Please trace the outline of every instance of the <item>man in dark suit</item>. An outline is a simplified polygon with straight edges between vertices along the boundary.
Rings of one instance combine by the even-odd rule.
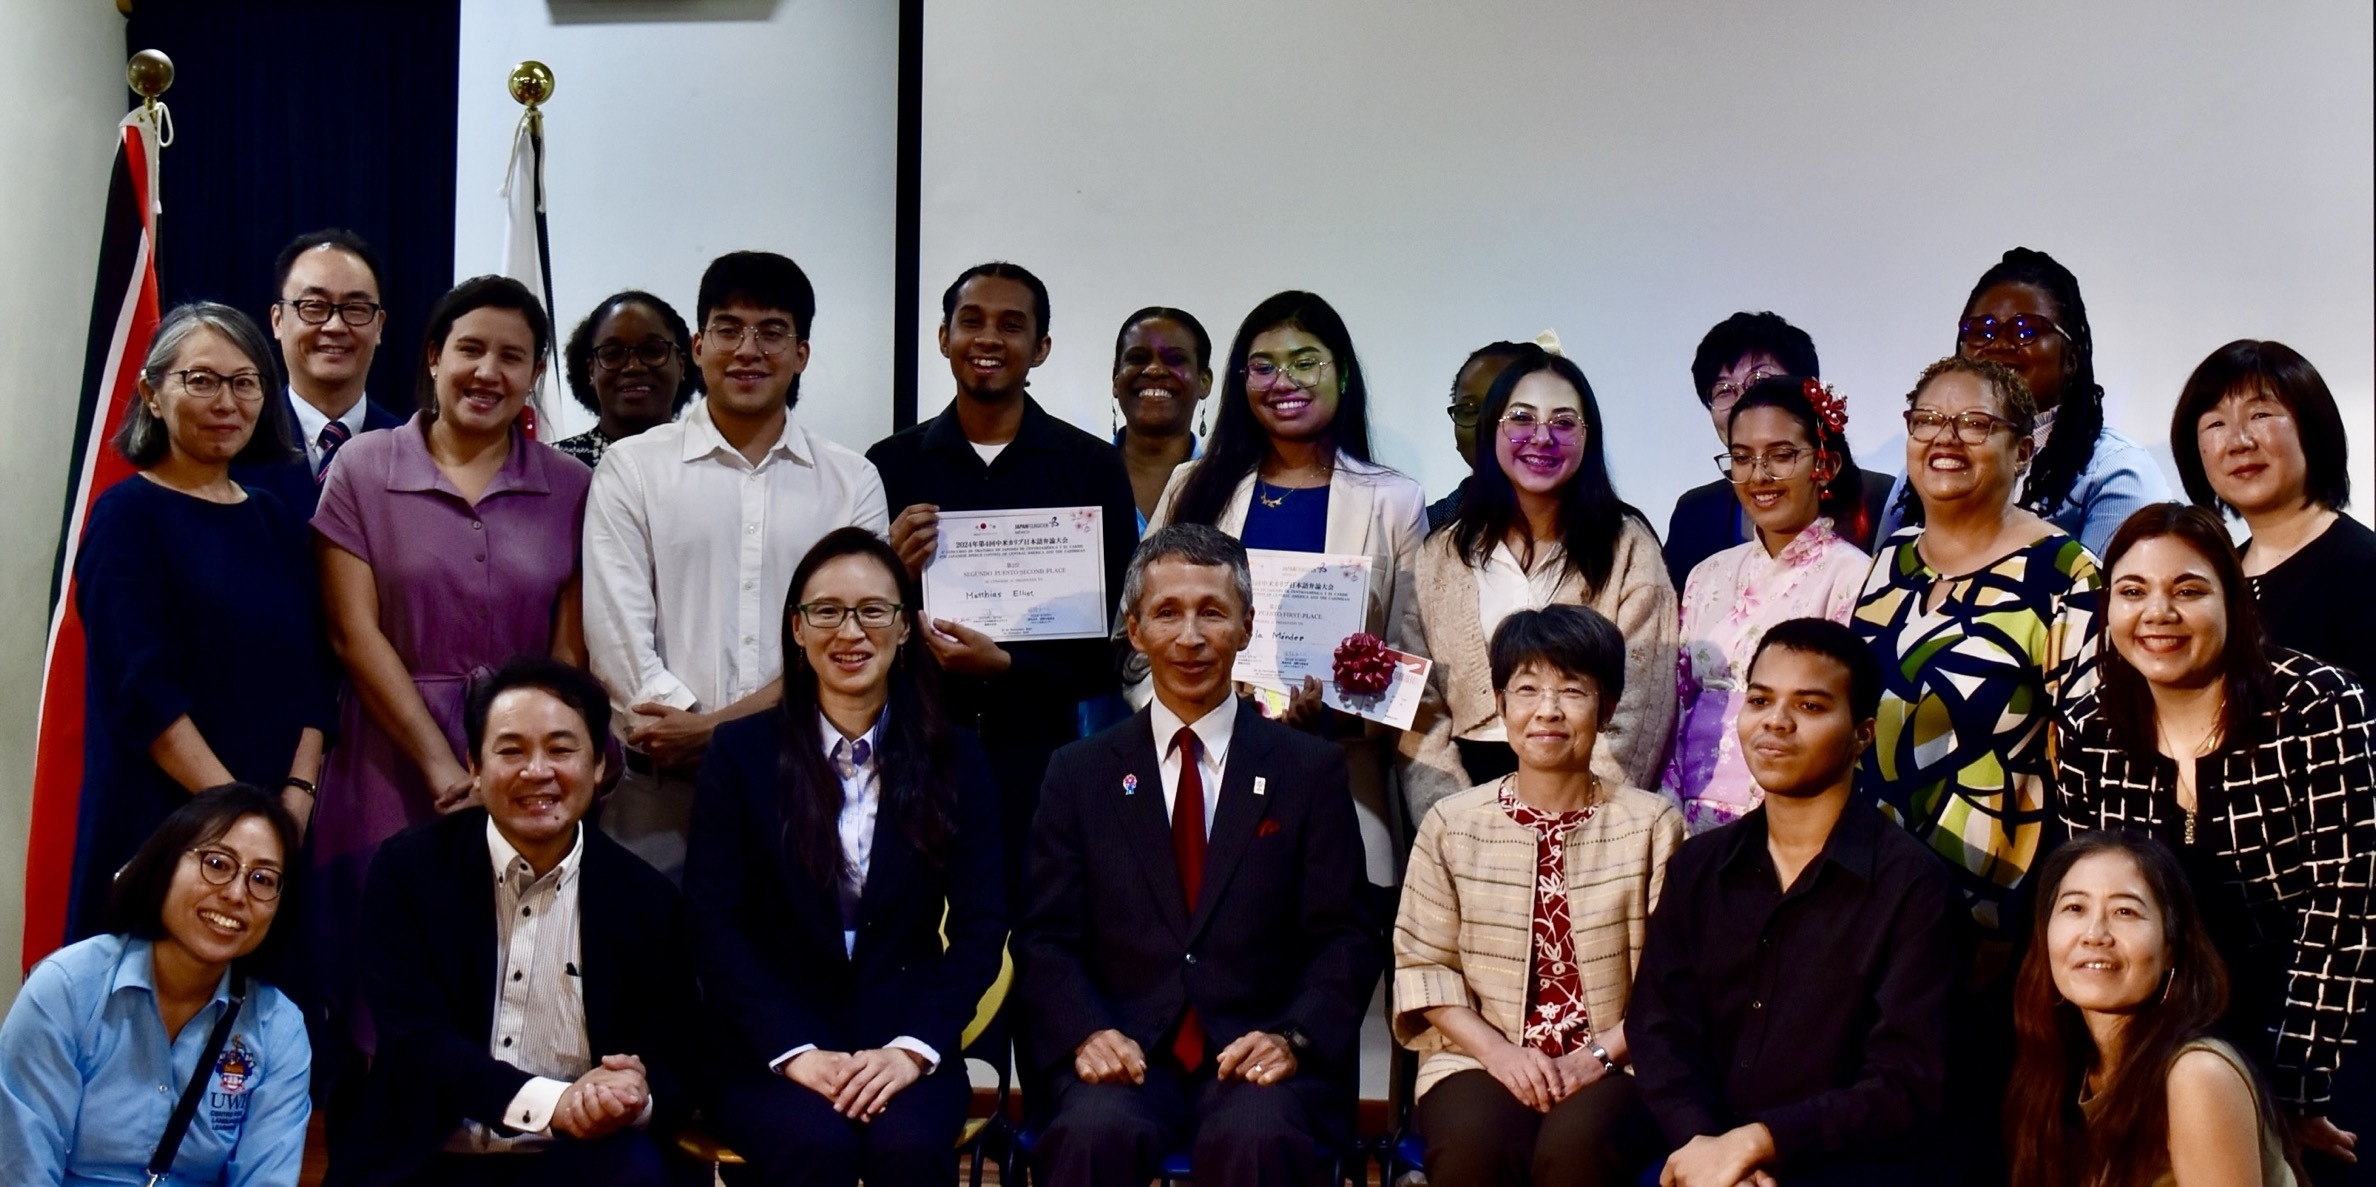
[[[1265,719],[1232,693],[1232,663],[1252,632],[1251,585],[1243,546],[1209,526],[1174,525],[1152,534],[1133,557],[1122,586],[1129,640],[1149,660],[1156,700],[1125,723],[1060,750],[1051,761],[1033,834],[1029,910],[1015,940],[1025,1037],[1021,1050],[1054,1100],[1033,1158],[1054,1187],[1145,1183],[1165,1150],[1188,1148],[1199,1181],[1240,1185],[1318,1184],[1328,1179],[1327,1151],[1348,1139],[1361,1019],[1383,960],[1362,901],[1365,863],[1339,747]]]
[[[272,464],[233,468],[236,481],[268,491],[302,522],[311,521],[322,480],[341,446],[358,433],[400,425],[403,420],[368,400],[364,387],[387,321],[381,298],[381,266],[370,245],[348,230],[326,229],[300,235],[283,248],[275,263],[275,298],[268,323],[281,348],[288,386],[283,396],[269,399],[263,415],[281,418],[287,440],[302,446],[303,456]]]
[[[690,1104],[681,1080],[685,1030],[697,1010],[685,911],[671,883],[598,830],[580,826],[601,776],[609,707],[605,691],[582,671],[541,656],[515,658],[470,695],[464,718],[480,807],[459,811],[386,842],[369,871],[364,904],[364,984],[378,1040],[364,1111],[332,1154],[332,1184],[656,1185],[667,1181],[666,1161],[653,1133],[665,1133]]]

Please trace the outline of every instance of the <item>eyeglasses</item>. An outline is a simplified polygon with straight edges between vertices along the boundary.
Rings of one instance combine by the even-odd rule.
[[[659,368],[677,355],[679,349],[675,343],[656,338],[647,340],[632,347],[616,342],[607,342],[593,349],[592,357],[604,370],[622,371],[631,357],[648,368]],[[740,346],[739,334],[733,346]]]
[[[258,902],[275,901],[280,896],[283,879],[282,870],[273,866],[249,865],[227,850],[212,848],[198,848],[184,851],[197,858],[200,875],[207,883],[218,887],[231,885],[245,871],[248,895]]]
[[[1761,366],[1752,370],[1749,374],[1736,381],[1721,381],[1712,385],[1709,392],[1711,408],[1718,410],[1728,409],[1751,387],[1763,380],[1783,374],[1780,370],[1769,369]]]
[[[1250,387],[1269,389],[1283,381],[1297,388],[1310,388],[1316,384],[1322,371],[1333,365],[1333,359],[1310,357],[1292,359],[1283,364],[1264,356],[1255,356],[1246,362],[1243,369]]]
[[[1802,462],[1813,457],[1817,451],[1792,447],[1779,447],[1760,455],[1733,453],[1716,455],[1714,459],[1720,470],[1735,484],[1749,483],[1760,469],[1772,480],[1784,480],[1795,476]]]
[[[1571,412],[1557,414],[1547,419],[1541,418],[1530,410],[1521,408],[1509,411],[1500,418],[1500,426],[1512,445],[1522,445],[1536,439],[1539,429],[1547,429],[1553,442],[1563,446],[1573,444],[1584,431],[1584,422],[1579,415]]]
[[[369,324],[378,317],[384,306],[378,303],[367,301],[334,302],[318,298],[299,298],[275,302],[291,309],[302,323],[314,325],[326,324],[334,314],[347,325],[360,327]]]
[[[1998,428],[2013,429],[2016,422],[1981,411],[1968,411],[1952,417],[1931,409],[1911,409],[1903,415],[1910,437],[1919,442],[1935,442],[1951,422],[1955,425],[1956,435],[1966,445],[1983,445]]]
[[[797,604],[796,608],[805,623],[812,628],[824,631],[837,631],[846,619],[854,617],[863,629],[876,630],[891,626],[905,607],[900,603],[884,601],[868,601],[852,607],[830,602]]]
[[[1561,708],[1572,712],[1579,711],[1597,700],[1597,690],[1571,686],[1549,689],[1529,684],[1522,684],[1501,690],[1501,695],[1508,706],[1524,710],[1538,705],[1547,697],[1554,697]]]
[[[748,326],[732,322],[714,322],[706,328],[705,333],[712,348],[724,351],[739,351],[745,339],[755,335],[759,353],[764,356],[771,357],[781,354],[796,337],[788,327],[772,324]]]
[[[1448,416],[1458,428],[1474,428],[1481,418],[1481,409],[1478,405],[1465,403],[1456,403],[1447,407],[1446,411]]]
[[[262,379],[257,371],[243,371],[230,376],[223,376],[206,369],[186,369],[167,373],[180,380],[184,391],[193,398],[210,401],[227,387],[236,400],[250,404],[261,400],[263,393]]]
[[[2070,335],[2052,320],[2041,315],[2019,314],[2002,322],[1992,316],[1967,317],[1959,323],[1959,340],[1964,347],[1977,351],[2002,339],[2017,347],[2026,347],[2048,331],[2069,339]]]

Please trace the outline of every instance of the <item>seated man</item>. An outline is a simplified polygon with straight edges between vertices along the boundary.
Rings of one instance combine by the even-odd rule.
[[[604,771],[602,752],[610,715],[607,694],[588,674],[549,658],[528,655],[509,662],[472,692],[464,710],[466,739],[479,803],[387,841],[370,867],[364,898],[364,986],[378,1038],[363,1114],[331,1161],[332,1184],[660,1184],[668,1177],[661,1148],[651,1137],[690,1104],[675,1073],[684,1060],[683,1032],[697,1012],[686,916],[674,886],[599,830],[580,826]]]
[[[1639,1088],[1674,1148],[1661,1181],[1672,1187],[1733,1187],[1746,1181],[1821,1184],[1932,1183],[1945,1177],[1936,1152],[1919,1144],[1939,1123],[1951,994],[1962,968],[1962,907],[1936,857],[1850,791],[1858,756],[1872,741],[1881,677],[1869,650],[1846,627],[1818,619],[1793,619],[1771,628],[1753,656],[1738,731],[1740,744],[1766,801],[1740,820],[1686,842],[1669,864],[1663,896],[1650,920],[1627,1022]]]
[[[1231,665],[1252,631],[1251,584],[1243,546],[1207,525],[1174,525],[1152,534],[1130,561],[1121,592],[1129,640],[1150,662],[1155,699],[1125,723],[1059,750],[1050,762],[1032,838],[1029,909],[1015,937],[1023,1059],[1054,1102],[1033,1160],[1053,1187],[1144,1185],[1167,1150],[1188,1149],[1198,1181],[1248,1186],[1325,1183],[1327,1151],[1348,1141],[1360,1025],[1383,959],[1363,905],[1364,859],[1340,747],[1267,720],[1232,694]]]

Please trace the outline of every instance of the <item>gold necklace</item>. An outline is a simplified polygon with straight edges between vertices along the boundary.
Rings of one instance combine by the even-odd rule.
[[[1255,493],[1258,500],[1263,506],[1274,509],[1280,507],[1300,488],[1286,487],[1273,487],[1257,479]],[[1274,499],[1263,493],[1265,489],[1275,489],[1284,492]]]
[[[2173,793],[2184,813],[2183,843],[2189,846],[2196,844],[2198,814],[2200,810],[2198,768],[2200,759],[2214,750],[2220,734],[2217,725],[2198,742],[2191,757],[2181,758],[2178,754],[2179,749],[2166,726],[2157,717],[2156,728],[2163,747],[2172,758],[2177,786]],[[2190,792],[2195,801],[2192,807],[2184,802]],[[2224,688],[2219,709],[2224,712]]]

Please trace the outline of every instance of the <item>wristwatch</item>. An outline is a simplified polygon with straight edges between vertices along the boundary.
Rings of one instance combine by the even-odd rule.
[[[1312,1045],[1311,1039],[1300,1027],[1291,1025],[1279,1033],[1299,1062],[1306,1058]]]

